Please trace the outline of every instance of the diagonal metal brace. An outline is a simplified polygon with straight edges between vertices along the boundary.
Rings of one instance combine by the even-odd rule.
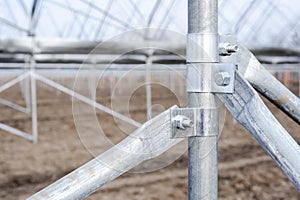
[[[218,94],[218,96],[237,121],[245,127],[255,138],[263,148],[270,156],[299,191],[300,191],[300,149],[297,143],[281,125],[267,108],[257,93],[243,77],[238,73],[236,73],[235,90],[233,94]]]
[[[239,50],[238,55],[240,59],[239,68],[239,73],[243,75],[243,76],[255,89],[272,102],[285,113],[296,122],[300,125],[300,99],[294,94],[290,91],[267,70],[264,67],[255,57],[249,50],[241,45],[239,45],[240,49]]]
[[[144,161],[157,157],[169,149],[183,140],[184,139],[170,139],[170,108],[162,113],[148,121],[119,143],[100,155],[69,174],[58,180],[34,195],[28,198],[28,200],[59,200],[82,199],[126,172]],[[177,106],[173,106],[171,109],[178,108]]]

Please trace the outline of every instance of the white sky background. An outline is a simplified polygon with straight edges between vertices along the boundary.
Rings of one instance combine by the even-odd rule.
[[[60,38],[90,40],[106,40],[125,31],[137,28],[143,28],[148,26],[149,17],[157,0],[41,0],[37,13],[36,36],[42,38]],[[221,34],[228,33],[237,34],[240,41],[250,46],[284,46],[286,47],[295,46],[299,47],[300,23],[300,0],[294,0],[219,0],[219,29]],[[26,37],[26,33],[15,29],[3,23],[3,19],[8,22],[28,30],[29,24],[29,15],[33,0],[0,0],[0,16],[2,20],[0,28],[0,38]],[[185,34],[187,30],[187,0],[162,0],[157,9],[149,27],[169,29]],[[104,15],[103,10],[109,13],[103,24]],[[253,3],[253,7],[247,12],[247,8]],[[96,6],[89,6],[89,1]]]

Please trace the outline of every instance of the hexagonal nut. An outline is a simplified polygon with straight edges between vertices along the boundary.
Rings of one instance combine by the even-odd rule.
[[[186,130],[184,129],[189,128],[193,126],[193,121],[191,120],[187,117],[182,115],[178,115],[172,119],[172,122],[175,126],[176,127],[179,129]]]
[[[220,72],[216,74],[215,77],[215,83],[219,86],[226,86],[230,84],[230,82],[231,78],[229,73],[227,72]]]

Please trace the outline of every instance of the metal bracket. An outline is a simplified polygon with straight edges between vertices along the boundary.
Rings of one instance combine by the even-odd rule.
[[[215,62],[219,62],[218,49],[219,48],[214,48],[212,47],[217,47],[219,43],[219,35],[217,34],[213,34],[189,33],[187,36],[187,43],[186,48],[187,46],[186,52],[187,50],[186,57],[186,61],[190,63],[200,62],[202,63]]]
[[[208,136],[213,136],[206,133],[218,133],[218,129],[218,125],[212,122],[214,122],[219,119],[214,119],[217,115],[213,112],[217,112],[217,108],[174,108],[176,109],[171,109],[170,113],[171,125],[171,137],[172,139],[179,138],[192,137],[197,136],[201,137]],[[217,130],[217,131],[211,131],[213,130]],[[209,131],[206,130],[211,130]]]
[[[234,81],[235,71],[236,67],[235,64],[227,63],[188,63],[187,66],[187,92],[193,92],[210,93],[208,92],[217,93],[233,93],[234,89]]]
[[[236,37],[232,35],[223,35],[219,37],[221,42],[219,48],[220,59],[220,63],[212,62],[198,62],[198,59],[190,59],[195,62],[187,63],[187,92],[213,93],[233,93],[234,89],[235,70],[238,68],[238,64],[239,62],[237,53],[238,49]],[[190,51],[201,57],[199,52],[192,48]],[[191,35],[191,38],[200,38],[201,34],[199,35]]]

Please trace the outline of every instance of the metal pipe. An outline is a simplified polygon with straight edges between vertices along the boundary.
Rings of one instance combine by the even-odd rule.
[[[18,24],[13,23],[8,20],[4,18],[0,17],[0,23],[2,23],[8,26],[23,32],[27,33],[30,32],[26,29],[22,27],[17,25]]]
[[[94,10],[99,12],[99,13],[107,15],[111,20],[116,22],[120,24],[121,25],[125,26],[126,28],[130,27],[128,28],[133,28],[133,26],[129,24],[125,21],[116,17],[113,15],[112,15],[102,8],[93,3],[93,2],[85,0],[79,0],[82,2],[88,5],[91,5],[91,8],[94,9]]]
[[[30,111],[30,109],[26,107],[26,108],[23,107],[17,104],[11,102],[4,99],[0,98],[0,104],[2,104],[12,108],[21,112],[28,114]]]
[[[289,116],[296,122],[300,125],[300,99],[294,94],[290,91],[267,70],[263,66],[247,48],[240,46],[239,51],[240,62],[239,67],[239,71],[250,84],[258,91],[264,96],[272,102]]]
[[[23,92],[25,103],[26,106],[25,106],[28,111],[29,114],[31,110],[31,106],[30,91],[30,82],[29,78],[27,78],[20,83],[21,85],[23,81],[23,88],[24,92]],[[35,67],[37,67],[36,65]]]
[[[19,82],[23,80],[28,76],[29,76],[29,74],[31,73],[27,72],[23,74],[22,74],[19,76],[0,86],[0,93],[4,91],[13,86]]]
[[[151,12],[148,18],[147,23],[147,27],[150,27],[153,19],[157,11],[158,10],[161,3],[161,0],[157,0],[153,7]]]
[[[218,108],[217,97],[211,93],[199,93],[192,90],[188,92],[188,107],[196,107],[213,108],[211,113],[209,113],[212,118],[213,119],[208,122],[212,124],[202,124],[202,128],[201,132],[204,133],[205,137],[189,137],[188,142],[189,146],[188,151],[188,196],[189,200],[209,199],[214,200],[218,198],[218,163],[217,158],[218,154],[217,150],[218,142]],[[187,54],[187,60],[188,64],[194,65],[200,68],[209,63],[218,61],[218,0],[188,0],[188,31]],[[193,89],[193,83],[188,73],[187,78],[187,84],[191,84]],[[194,46],[189,42],[189,38],[196,38]],[[208,83],[212,80],[202,80],[202,81]],[[211,129],[207,127],[211,127],[213,123],[215,128]],[[194,135],[201,135],[199,132]],[[205,118],[206,113],[202,113]]]
[[[34,0],[31,11],[29,27],[29,31],[30,41],[32,47],[30,57],[30,78],[31,106],[32,129],[32,134],[33,142],[37,144],[38,138],[38,133],[37,114],[37,110],[36,81],[34,74],[35,74],[36,62],[35,60],[36,46],[35,30],[34,23],[34,18],[36,10],[36,7],[39,1],[40,0]]]
[[[153,51],[149,50],[149,54],[147,58],[145,67],[146,67],[145,79],[146,89],[146,96],[147,116],[147,120],[150,120],[152,117],[152,101],[151,84],[151,72],[153,57]]]
[[[188,190],[189,188],[188,196],[189,200],[208,199],[213,200],[218,198],[218,126],[213,130],[209,129],[209,124],[203,124],[202,131],[206,134],[213,135],[206,137],[189,137],[188,140]],[[215,95],[208,93],[189,93],[188,95],[189,107],[194,107],[217,108],[218,106],[217,99]],[[219,122],[211,121],[211,123],[217,123]],[[214,115],[218,115],[217,111]]]
[[[218,0],[188,0],[188,32],[191,33],[203,33],[207,34],[208,33],[217,34],[218,32]]]
[[[33,141],[33,136],[27,133],[20,130],[14,128],[10,126],[6,125],[2,123],[0,123],[0,129],[4,130],[15,135],[22,137],[28,140]]]
[[[106,184],[144,161],[158,156],[183,140],[184,139],[171,139],[170,136],[171,127],[170,120],[170,110],[178,107],[174,106],[147,122],[118,144],[113,147],[94,159],[49,186],[36,194],[28,198],[28,200],[57,200],[82,199]]]
[[[297,143],[280,124],[268,109],[255,91],[239,73],[236,73],[235,86],[235,90],[233,94],[219,94],[218,96],[237,121],[245,127],[255,138],[263,148],[266,151],[299,191],[300,191],[300,149]]]
[[[98,37],[101,32],[102,29],[105,24],[106,18],[107,18],[107,14],[109,13],[113,3],[113,0],[112,0],[108,2],[107,5],[105,9],[107,12],[107,13],[103,15],[101,21],[98,26],[98,28],[97,28],[95,33],[94,40],[98,40],[96,39],[100,40],[99,39]]]
[[[36,88],[36,80],[34,76],[35,72],[35,64],[34,55],[33,53],[31,58],[30,65],[30,70],[31,74],[30,78],[31,90],[31,108],[32,126],[32,130],[33,142],[37,143],[38,139],[38,132],[37,125],[38,127],[37,120],[37,105]],[[35,42],[34,40],[33,38],[33,42]]]

